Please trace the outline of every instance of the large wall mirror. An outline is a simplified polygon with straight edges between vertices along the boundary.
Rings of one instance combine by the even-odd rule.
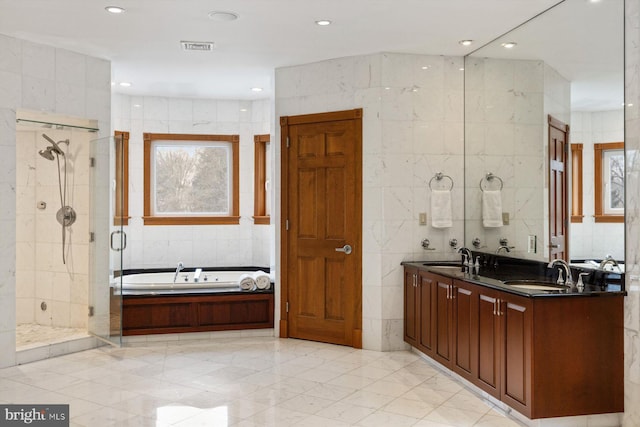
[[[465,245],[473,250],[541,261],[562,258],[572,262],[592,265],[609,255],[621,262],[624,255],[624,0],[565,0],[465,57]],[[597,206],[608,209],[607,213],[596,213]]]

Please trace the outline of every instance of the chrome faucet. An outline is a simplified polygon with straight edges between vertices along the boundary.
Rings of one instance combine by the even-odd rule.
[[[506,245],[501,245],[496,249],[495,254],[499,254],[500,250],[504,249],[505,251],[505,252],[509,253],[511,249],[512,248]]]
[[[604,270],[604,268],[607,264],[611,264],[613,267],[617,268],[619,272],[621,271],[620,267],[616,260],[610,255],[607,255],[600,263],[598,268],[601,270]]]
[[[566,285],[572,288],[574,287],[574,284],[572,276],[571,270],[567,262],[563,259],[555,259],[548,263],[547,267],[549,268],[553,268],[556,264],[560,264],[563,268],[565,272],[566,281],[565,282]]]
[[[460,247],[457,252],[460,253],[462,253],[466,258],[466,265],[470,265],[473,261],[473,257],[472,253],[469,248],[464,247]]]
[[[179,262],[176,269],[173,281],[175,283],[177,279],[179,273],[184,269],[184,265],[183,262]]]
[[[194,273],[194,277],[193,275],[194,282],[199,282],[201,273],[202,273],[202,268],[196,268],[195,272]]]

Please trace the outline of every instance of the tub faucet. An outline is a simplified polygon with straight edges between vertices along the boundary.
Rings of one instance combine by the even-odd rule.
[[[549,268],[553,268],[556,264],[560,264],[563,268],[565,271],[565,275],[566,279],[565,284],[573,289],[574,285],[571,270],[567,262],[563,259],[554,259],[546,266]]]
[[[184,265],[183,262],[179,262],[176,269],[173,281],[175,283],[177,279],[179,273],[184,269]]]
[[[601,270],[604,270],[604,268],[607,264],[611,264],[613,267],[617,268],[619,272],[621,271],[620,267],[616,260],[610,255],[607,255],[600,263],[598,268]]]
[[[193,280],[194,278],[194,282],[199,282],[201,273],[202,273],[202,268],[197,268],[194,273]]]

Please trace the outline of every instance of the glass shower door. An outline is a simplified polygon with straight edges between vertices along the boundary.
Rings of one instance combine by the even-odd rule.
[[[123,228],[124,221],[119,216],[119,207],[123,206],[124,160],[123,139],[119,136],[102,138],[91,141],[90,152],[90,186],[91,196],[90,219],[90,232],[89,307],[89,332],[99,338],[114,345],[121,345],[122,337],[121,317],[122,313],[122,279],[123,253],[126,246],[126,235]]]

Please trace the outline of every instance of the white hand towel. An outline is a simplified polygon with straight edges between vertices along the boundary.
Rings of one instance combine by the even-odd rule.
[[[239,286],[241,290],[246,290],[248,291],[255,290],[256,286],[256,282],[252,274],[242,274],[239,278]]]
[[[270,277],[268,274],[263,271],[256,271],[253,275],[253,279],[255,280],[256,284],[256,288],[260,290],[264,290],[269,289],[271,284]]]
[[[451,192],[448,190],[432,190],[431,195],[431,212],[432,226],[435,228],[445,228],[452,227],[452,215]]]
[[[502,212],[501,191],[497,190],[484,190],[482,194],[482,215],[484,227],[503,227]]]

